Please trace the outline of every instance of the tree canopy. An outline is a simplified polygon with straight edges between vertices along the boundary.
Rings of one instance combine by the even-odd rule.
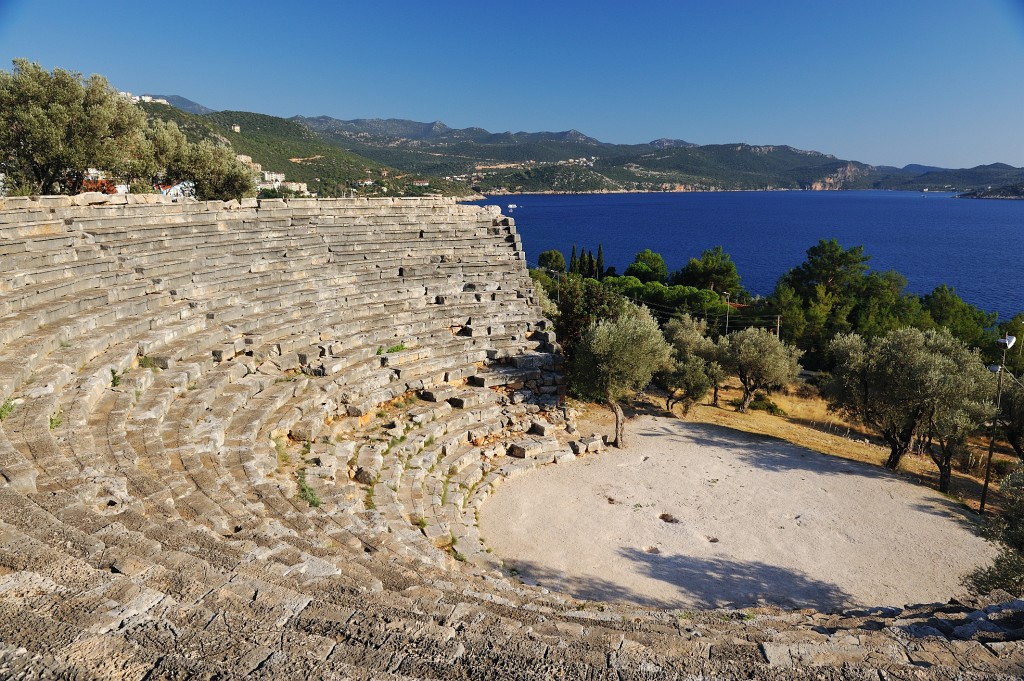
[[[563,254],[556,249],[552,249],[541,252],[538,257],[538,265],[541,269],[551,271],[557,273],[564,273],[566,270],[566,262]]]
[[[811,298],[820,284],[826,293],[835,295],[854,287],[868,268],[867,263],[871,258],[863,253],[863,245],[845,249],[834,239],[822,240],[807,250],[807,258],[804,263],[786,273],[780,281],[792,287],[798,295],[806,299]]]
[[[614,445],[624,446],[624,415],[618,402],[632,392],[648,385],[656,372],[671,368],[672,349],[666,341],[656,321],[646,308],[626,301],[616,318],[597,321],[591,324],[581,339],[572,360],[572,376],[577,389],[587,396],[606,400],[616,418]]]
[[[614,290],[593,279],[585,279],[575,275],[571,275],[564,278],[558,285],[558,315],[555,321],[557,335],[566,355],[571,358],[575,352],[577,344],[592,324],[605,319],[613,319],[619,315],[625,303],[625,299]]]
[[[988,396],[992,383],[977,352],[969,349],[946,329],[921,330],[905,327],[868,341],[856,334],[839,334],[828,347],[835,362],[830,382],[824,392],[831,409],[862,421],[877,432],[891,448],[885,467],[895,470],[916,437],[945,437],[948,446],[957,444],[964,433],[985,418]]]
[[[975,347],[985,347],[995,338],[991,328],[995,323],[995,316],[986,314],[960,299],[951,288],[940,286],[923,298],[906,292],[907,280],[895,271],[871,272],[867,268],[868,257],[861,246],[845,249],[834,240],[822,241],[807,250],[807,260],[781,277],[765,307],[782,318],[782,337],[808,352],[808,365],[815,368],[825,368],[824,351],[829,342],[840,334],[853,332],[868,339],[905,327],[924,329],[946,327],[958,338]]]
[[[173,122],[147,121],[144,111],[114,90],[104,78],[95,74],[87,79],[59,68],[50,72],[26,60],[16,58],[11,72],[0,71],[0,170],[14,191],[40,194],[81,192],[88,169],[96,169],[125,184],[149,186],[157,178],[174,183],[187,180],[195,183],[197,199],[236,198],[254,195],[253,175],[237,161],[230,148],[207,142],[191,145]]]
[[[0,71],[0,171],[6,175],[9,185],[36,193],[77,193],[81,189],[88,167],[100,168],[129,179],[145,175],[151,169],[152,147],[146,137],[146,119],[144,113],[116,92],[102,76],[94,75],[84,80],[80,74],[59,69],[49,72],[38,65],[23,59],[14,59],[12,72]]]
[[[725,253],[721,245],[702,251],[700,258],[690,258],[687,264],[680,270],[673,274],[671,283],[711,290],[720,293],[730,292],[732,300],[739,300],[748,295],[742,288],[738,271],[729,254]]]
[[[624,275],[628,277],[634,277],[644,283],[651,282],[666,282],[668,275],[668,269],[662,256],[646,248],[645,250],[636,254],[634,261],[627,268]]]
[[[768,390],[783,385],[796,378],[800,371],[799,358],[803,353],[793,346],[787,344],[765,329],[750,327],[730,334],[721,339],[718,354],[721,362],[726,369],[736,373],[743,387],[743,395],[740,411],[746,411],[757,390]]]

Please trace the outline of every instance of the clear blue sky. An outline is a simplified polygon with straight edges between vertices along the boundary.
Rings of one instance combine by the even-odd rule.
[[[118,89],[181,95],[210,107],[292,115],[440,120],[454,127],[479,126],[494,131],[578,130],[605,141],[635,143],[667,136],[702,143],[788,144],[875,164],[917,163],[955,167],[1001,162],[1024,167],[1024,0],[862,0],[842,3],[823,0],[743,0],[598,3],[554,0],[496,3],[455,0],[370,2],[280,2],[73,3],[60,0],[0,0],[0,68],[10,69],[10,59],[23,56],[44,66],[105,75]]]

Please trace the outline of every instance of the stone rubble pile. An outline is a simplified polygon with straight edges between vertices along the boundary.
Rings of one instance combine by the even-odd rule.
[[[561,357],[551,325],[540,317],[515,224],[496,211],[437,198],[173,202],[157,197],[89,195],[0,199],[0,678],[649,679],[714,678],[1018,678],[1024,671],[1024,603],[948,604],[827,614],[769,609],[693,612],[650,610],[624,604],[584,602],[519,583],[501,572],[479,536],[475,512],[501,481],[542,465],[564,465],[605,447],[601,437],[580,437],[562,400]]]

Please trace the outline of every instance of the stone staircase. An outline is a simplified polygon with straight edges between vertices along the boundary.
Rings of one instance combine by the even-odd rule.
[[[584,602],[520,583],[499,570],[478,533],[476,511],[500,482],[543,465],[566,465],[604,444],[568,433],[556,338],[537,310],[514,223],[496,212],[443,199],[360,199],[177,203],[153,197],[0,198],[0,678],[316,678],[335,679],[1016,678],[1024,672],[1022,604],[950,604],[834,614],[772,610],[688,612],[650,610],[627,604]]]

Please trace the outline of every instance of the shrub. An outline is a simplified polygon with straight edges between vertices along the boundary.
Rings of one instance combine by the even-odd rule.
[[[1004,502],[1001,515],[989,518],[982,530],[984,537],[999,546],[999,553],[990,566],[977,569],[965,578],[964,583],[973,593],[981,595],[1000,589],[1008,592],[1015,597],[1024,596],[1024,470],[1017,469],[1002,480],[1000,487]]]
[[[1017,468],[1018,463],[1014,461],[1006,459],[994,459],[992,463],[992,472],[1001,478],[1008,476],[1011,473]]]
[[[763,410],[774,416],[785,416],[786,412],[769,398],[764,392],[757,392],[747,408],[751,410]],[[730,401],[730,405],[738,408],[742,407],[743,402],[742,398],[737,398]]]

